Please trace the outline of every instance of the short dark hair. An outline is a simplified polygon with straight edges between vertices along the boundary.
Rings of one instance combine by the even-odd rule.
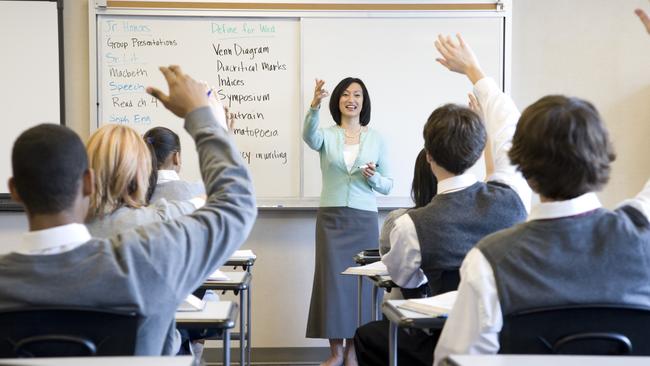
[[[434,196],[437,194],[437,179],[432,172],[429,164],[426,158],[426,152],[423,148],[418,155],[415,162],[411,193],[411,197],[415,204],[415,208],[423,207],[429,204]]]
[[[339,101],[343,93],[347,88],[347,87],[353,83],[357,83],[362,87],[363,98],[362,109],[360,115],[360,125],[363,126],[369,125],[371,113],[371,104],[369,94],[365,85],[360,78],[347,77],[339,82],[332,92],[329,103],[329,108],[333,119],[337,125],[341,125],[341,112],[339,106]]]
[[[509,152],[509,156],[513,164],[517,166],[536,192],[545,197],[556,200],[565,200],[577,197],[585,193],[601,189],[609,180],[610,164],[616,157],[606,129],[598,112],[592,104],[582,99],[557,95],[551,95],[542,98],[524,110],[519,120],[513,139],[513,145]]]
[[[454,104],[446,104],[434,110],[428,119],[423,132],[426,150],[436,164],[453,174],[460,175],[476,163],[483,151],[486,143],[487,135],[484,124],[478,114],[466,107]]]
[[[84,172],[88,170],[88,159],[84,145],[77,134],[64,126],[53,124],[41,124],[25,131],[18,137],[14,143],[12,151],[12,168],[15,187],[29,214],[51,214],[61,212],[71,207],[77,196]]]
[[[181,151],[180,140],[178,135],[170,129],[163,127],[154,127],[146,132],[143,137],[146,143],[152,147],[154,152],[157,163],[156,169],[160,169],[164,164],[166,160],[172,153]]]

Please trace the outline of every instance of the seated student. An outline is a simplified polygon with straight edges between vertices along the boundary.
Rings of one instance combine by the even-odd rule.
[[[87,141],[87,151],[90,167],[95,173],[95,187],[91,197],[89,215],[86,222],[89,232],[95,237],[107,237],[134,227],[155,222],[169,220],[192,212],[203,204],[204,199],[200,198],[184,201],[175,201],[159,200],[148,206],[147,193],[156,192],[149,190],[152,171],[152,156],[148,146],[134,129],[124,125],[109,124],[99,128]]]
[[[211,273],[226,261],[248,236],[256,216],[256,207],[250,174],[228,135],[218,124],[208,103],[204,86],[183,73],[179,66],[161,67],[170,88],[169,96],[156,89],[148,90],[170,110],[185,121],[185,128],[194,139],[201,159],[200,167],[208,195],[206,205],[191,214],[169,222],[147,225],[107,239],[92,238],[83,224],[94,188],[94,173],[89,169],[84,145],[75,133],[63,126],[47,124],[37,126],[22,133],[15,142],[12,153],[13,176],[8,183],[12,198],[24,204],[31,231],[25,235],[19,251],[0,256],[0,309],[39,306],[84,306],[135,311],[140,317],[136,348],[136,355],[159,355],[164,353],[163,346],[175,329],[175,311],[184,298]]]
[[[172,201],[180,201],[187,200],[201,196],[205,194],[205,189],[202,182],[189,182],[181,180],[178,174],[181,168],[181,154],[180,139],[178,135],[170,129],[163,127],[154,127],[146,132],[143,137],[146,143],[152,147],[156,164],[157,174],[157,180],[152,189],[153,193],[149,202],[155,202],[162,198]]]
[[[426,152],[423,148],[418,155],[414,167],[414,173],[412,182],[411,197],[415,205],[413,208],[402,208],[391,211],[386,217],[381,229],[379,239],[379,251],[382,256],[390,251],[390,244],[389,235],[395,225],[395,220],[410,210],[426,206],[437,192],[437,181],[430,168],[426,158]]]
[[[435,352],[436,365],[450,354],[493,354],[499,351],[499,336],[504,317],[511,313],[533,308],[574,304],[612,303],[650,306],[650,275],[648,271],[650,236],[650,180],[635,198],[625,201],[614,211],[603,209],[595,193],[609,180],[610,165],[615,156],[605,127],[598,112],[592,104],[579,98],[551,95],[542,98],[524,110],[515,133],[509,157],[526,178],[535,192],[539,194],[541,203],[533,208],[527,222],[483,238],[468,254],[461,267],[461,280],[455,305],[446,323]],[[469,72],[467,65],[452,65],[452,70],[463,73]]]
[[[428,296],[440,293],[442,271],[457,270],[467,252],[484,236],[513,225],[525,219],[530,199],[530,189],[523,178],[508,161],[507,154],[519,113],[514,104],[501,98],[501,92],[493,80],[485,77],[472,52],[458,36],[466,52],[463,60],[472,66],[472,73],[468,75],[474,87],[474,93],[482,107],[486,126],[477,114],[468,108],[451,104],[437,108],[428,119],[423,132],[429,165],[438,180],[438,193],[427,206],[411,211],[397,219],[390,236],[391,250],[382,258],[394,282],[399,286],[406,297],[405,289],[414,289],[424,285]],[[388,365],[388,325],[385,320],[369,323],[357,329],[354,340],[358,362],[362,365]],[[432,365],[437,333],[430,337],[423,332],[407,333],[401,330],[398,335],[398,362],[410,365]],[[480,157],[485,146],[487,133],[490,138],[494,172],[487,179],[487,183],[480,182],[471,174],[466,172]],[[440,62],[446,66],[451,60],[446,50],[438,47],[443,57]],[[449,38],[439,37],[439,42],[451,42]]]

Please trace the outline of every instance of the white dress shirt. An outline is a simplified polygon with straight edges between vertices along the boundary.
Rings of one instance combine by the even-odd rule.
[[[157,184],[166,183],[170,181],[176,181],[180,180],[180,178],[178,174],[175,170],[168,170],[162,169],[157,172],[158,176],[157,180]]]
[[[510,162],[507,156],[520,114],[513,101],[499,89],[495,82],[490,78],[483,78],[474,85],[474,94],[480,102],[487,131],[492,145],[485,147],[490,149],[494,162],[494,171],[486,180],[491,181],[498,181],[511,187],[519,196],[527,212],[530,210],[531,190],[523,177]],[[415,226],[410,216],[406,214],[395,221],[395,227],[390,234],[391,250],[382,259],[395,283],[399,286],[405,288],[415,288],[427,282],[427,278],[420,267],[421,263],[420,245]],[[471,174],[468,173],[442,180],[438,184],[438,194],[444,194],[461,190],[473,185],[478,180]]]
[[[85,225],[76,223],[72,223],[47,229],[35,231],[31,231],[24,234],[20,246],[15,252],[26,255],[48,255],[57,254],[72,250],[92,239]]]
[[[473,248],[468,254],[464,260],[460,270],[461,278],[456,302],[446,322],[434,354],[434,365],[438,365],[444,358],[451,354],[496,354],[499,349],[499,334],[503,325],[502,312],[497,292],[494,274],[491,266],[480,250]],[[534,207],[527,221],[559,218],[579,215],[599,208],[601,205],[595,193],[587,193],[571,200],[542,203]],[[621,205],[629,205],[637,209],[650,219],[650,179],[642,191],[633,199],[624,201]]]

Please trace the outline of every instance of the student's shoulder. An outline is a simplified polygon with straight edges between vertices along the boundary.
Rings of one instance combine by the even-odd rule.
[[[650,222],[646,216],[640,211],[636,208],[631,205],[623,205],[612,211],[606,211],[605,216],[607,218],[615,219],[619,223],[637,231],[646,232],[650,231]]]
[[[487,257],[491,257],[497,261],[499,256],[504,256],[509,252],[516,249],[517,246],[522,244],[529,231],[529,223],[520,223],[505,229],[494,232],[484,237],[476,244],[476,248],[482,252]]]

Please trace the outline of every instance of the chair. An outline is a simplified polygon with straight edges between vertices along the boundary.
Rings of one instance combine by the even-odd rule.
[[[650,355],[650,338],[647,333],[650,328],[650,308],[626,305],[595,304],[597,305],[577,305],[534,309],[511,314],[504,317],[504,323],[500,335],[501,348],[499,353],[506,354],[563,354],[586,355]]]
[[[0,310],[0,358],[41,357],[111,356],[123,356],[134,355],[135,349],[137,328],[139,319],[135,312],[129,312],[79,307],[36,307],[32,308],[19,308]]]

